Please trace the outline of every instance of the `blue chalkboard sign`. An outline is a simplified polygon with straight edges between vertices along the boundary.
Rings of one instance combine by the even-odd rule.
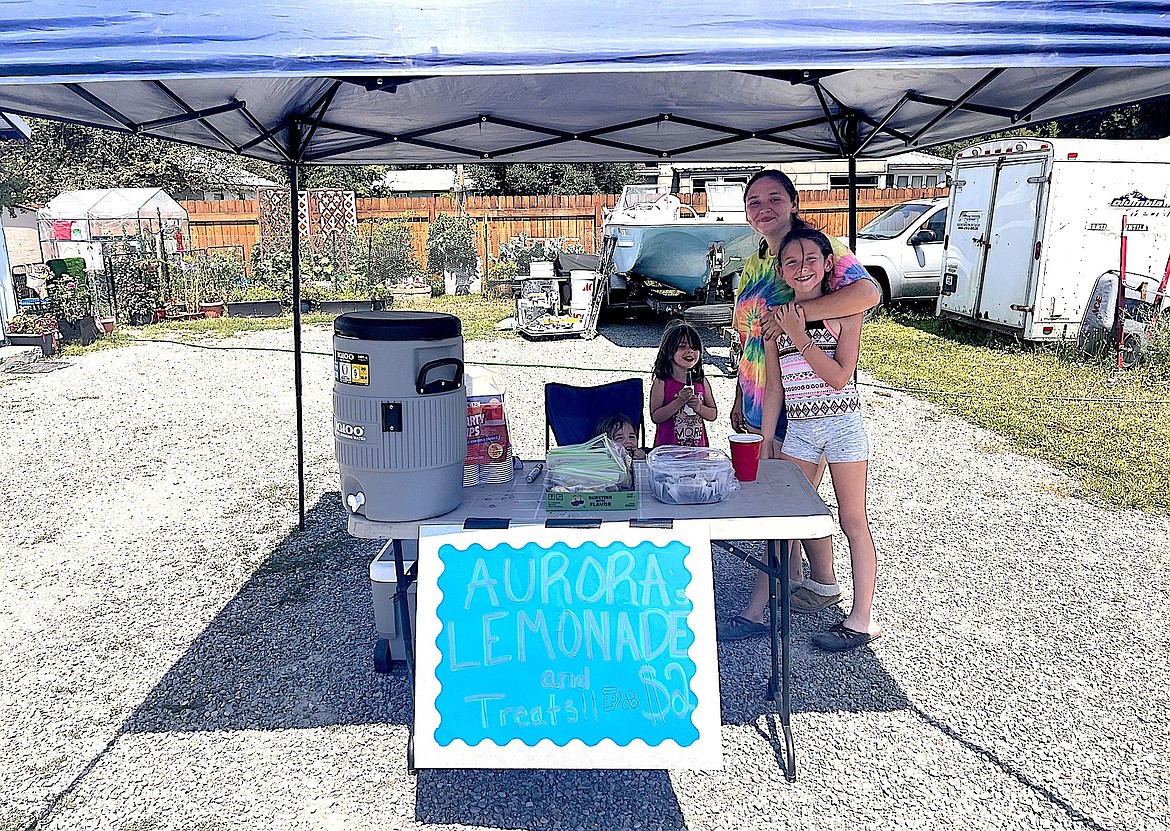
[[[526,528],[499,531],[423,528],[420,544],[416,689],[415,760],[419,767],[565,767],[708,768],[720,766],[718,675],[715,652],[709,541],[704,535],[604,527],[598,530]]]

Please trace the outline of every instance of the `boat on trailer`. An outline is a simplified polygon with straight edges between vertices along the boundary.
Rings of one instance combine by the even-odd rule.
[[[700,214],[663,186],[629,185],[624,188],[616,206],[603,223],[602,273],[609,277],[609,292],[626,289],[628,304],[642,303],[674,312],[690,305],[728,303],[733,299],[733,280],[759,243],[744,214],[743,183],[713,183],[706,185],[706,213]]]

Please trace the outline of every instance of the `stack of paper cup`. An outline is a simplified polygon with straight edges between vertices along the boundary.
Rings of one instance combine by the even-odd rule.
[[[513,481],[514,465],[512,450],[509,444],[501,460],[479,465],[481,482],[493,484],[507,483]]]
[[[480,485],[481,481],[480,466],[475,464],[465,464],[464,468],[463,487],[470,487]]]

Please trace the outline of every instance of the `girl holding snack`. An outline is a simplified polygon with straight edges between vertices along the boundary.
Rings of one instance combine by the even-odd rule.
[[[819,321],[807,321],[801,303],[825,295],[835,265],[832,243],[823,233],[809,228],[795,228],[785,238],[779,249],[779,263],[785,281],[795,294],[795,303],[783,307],[776,315],[782,331],[774,340],[764,340],[765,384],[762,425],[764,458],[776,455],[772,444],[781,408],[787,406],[788,426],[778,458],[795,462],[811,482],[815,482],[822,453],[826,459],[838,505],[840,525],[849,542],[853,587],[853,607],[843,621],[812,637],[813,644],[827,651],[843,651],[863,646],[878,638],[882,631],[872,614],[877,568],[877,556],[867,516],[866,497],[869,444],[860,414],[861,404],[853,378],[858,363],[863,313]],[[832,539],[803,540],[811,556],[832,557]]]
[[[649,406],[651,421],[657,425],[653,446],[672,445],[708,447],[708,440],[704,422],[717,419],[717,410],[712,390],[703,373],[702,364],[702,345],[697,330],[683,321],[673,320],[665,328],[654,364]]]

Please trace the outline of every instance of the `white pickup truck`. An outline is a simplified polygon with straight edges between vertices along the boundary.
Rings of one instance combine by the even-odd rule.
[[[935,299],[939,294],[948,203],[946,197],[914,199],[893,206],[868,223],[859,231],[855,253],[861,263],[880,284],[883,292],[883,304],[899,300]]]

